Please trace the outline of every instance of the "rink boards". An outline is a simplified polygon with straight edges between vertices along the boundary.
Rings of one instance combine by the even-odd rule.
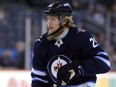
[[[0,70],[0,87],[12,87],[12,85],[16,85],[16,87],[32,87],[30,86],[31,82],[31,71],[29,70]],[[96,87],[116,87],[116,72],[110,72],[106,74],[103,74],[97,75],[98,79],[96,85]]]

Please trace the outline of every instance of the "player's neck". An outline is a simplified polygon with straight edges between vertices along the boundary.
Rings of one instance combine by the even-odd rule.
[[[59,39],[64,38],[67,34],[69,32],[69,28],[66,28],[60,35],[55,38],[56,40]]]

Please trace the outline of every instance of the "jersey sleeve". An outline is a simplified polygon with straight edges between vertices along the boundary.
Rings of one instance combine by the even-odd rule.
[[[110,69],[110,63],[108,54],[102,49],[95,39],[91,34],[87,32],[83,32],[82,37],[82,53],[84,60],[81,65],[82,65],[83,69],[84,75],[92,75],[108,72]]]
[[[46,71],[45,62],[46,49],[40,45],[42,45],[42,43],[41,39],[38,39],[35,43],[33,51],[34,55],[33,54],[32,65],[31,75],[32,79],[32,85],[31,83],[32,87],[49,87],[47,86],[48,82]]]

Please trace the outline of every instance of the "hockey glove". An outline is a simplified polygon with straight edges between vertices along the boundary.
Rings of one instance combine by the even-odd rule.
[[[57,83],[60,87],[60,85],[65,85],[70,82],[70,81],[76,77],[78,77],[82,75],[82,71],[79,65],[79,62],[78,61],[74,61],[72,62],[67,64],[59,68],[57,76]]]

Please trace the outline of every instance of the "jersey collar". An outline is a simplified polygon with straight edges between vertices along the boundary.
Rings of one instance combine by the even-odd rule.
[[[69,32],[69,28],[66,28],[68,29],[64,29],[66,30],[60,35],[55,38],[56,40],[64,38],[68,33]]]

